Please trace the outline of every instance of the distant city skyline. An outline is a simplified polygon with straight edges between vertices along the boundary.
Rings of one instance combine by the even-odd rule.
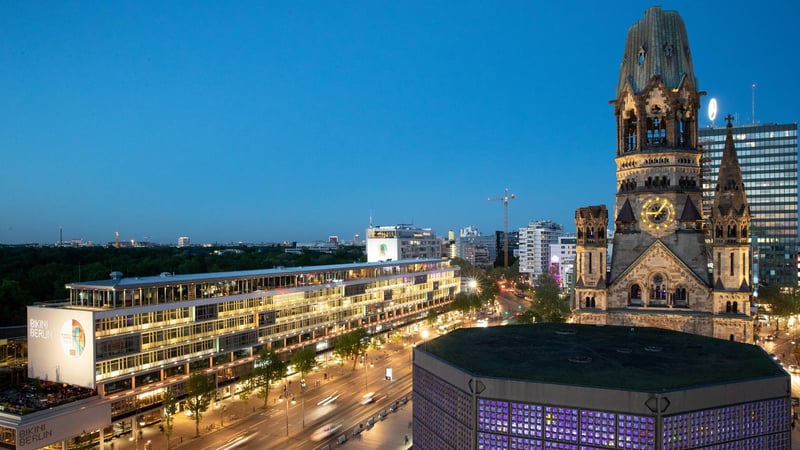
[[[283,4],[239,3],[11,3],[0,6],[0,78],[5,98],[0,104],[0,146],[4,168],[0,183],[0,244],[48,243],[78,239],[103,244],[119,239],[174,244],[184,235],[194,243],[321,241],[333,234],[348,242],[356,233],[364,240],[368,225],[414,224],[446,238],[447,232],[474,225],[484,235],[503,229],[503,203],[486,201],[509,190],[516,197],[509,205],[509,232],[536,220],[551,220],[572,233],[576,207],[614,203],[615,124],[612,106],[627,30],[652,3],[625,1],[609,5],[573,1],[541,4],[468,2],[432,4],[415,1],[399,3],[368,2]],[[664,10],[678,10],[687,27],[699,88],[703,92],[700,126],[709,127],[708,102],[714,97],[718,103],[717,127],[728,113],[737,117],[736,123],[797,123],[798,88],[795,81],[799,63],[795,57],[800,9],[795,2],[660,2]]]

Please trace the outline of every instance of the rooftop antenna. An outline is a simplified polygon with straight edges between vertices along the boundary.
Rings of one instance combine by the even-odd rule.
[[[752,120],[754,125],[756,124],[755,107],[755,97],[756,83],[752,83]]]

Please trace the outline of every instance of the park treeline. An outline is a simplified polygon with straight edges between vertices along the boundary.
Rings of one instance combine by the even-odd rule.
[[[350,263],[367,261],[362,246],[342,246],[332,254],[303,249],[298,253],[286,253],[287,247],[282,245],[267,246],[217,247],[213,248],[199,247],[178,248],[174,247],[123,248],[103,247],[28,247],[0,246],[0,327],[25,325],[26,306],[38,302],[67,299],[66,283],[108,279],[112,270],[121,272],[126,276],[152,276],[167,272],[178,274],[203,273],[240,270],[248,270]]]

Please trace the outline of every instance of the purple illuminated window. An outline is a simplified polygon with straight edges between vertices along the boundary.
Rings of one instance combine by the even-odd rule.
[[[597,445],[612,448],[616,447],[616,415],[612,413],[587,410],[581,410],[581,431],[580,442],[583,444]]]
[[[478,399],[478,430],[499,433],[508,433],[508,422],[509,418],[508,409],[508,402],[494,400]]]
[[[508,436],[489,433],[478,433],[478,449],[483,450],[504,450],[508,449]]]
[[[544,414],[543,418],[544,424],[544,439],[547,441],[554,440],[552,441],[578,442],[578,414],[576,409],[548,406],[544,408]]]
[[[542,423],[542,406],[538,405],[523,403],[511,403],[511,434],[516,435],[530,437],[541,437],[543,428]]]

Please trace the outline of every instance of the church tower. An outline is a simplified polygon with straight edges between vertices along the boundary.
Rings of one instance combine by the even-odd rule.
[[[738,313],[740,309],[749,309],[752,279],[750,253],[749,229],[751,218],[750,211],[746,198],[742,175],[733,141],[731,116],[727,116],[727,132],[714,197],[710,221],[713,263],[714,303],[716,310],[720,313]],[[730,330],[730,334],[736,334],[736,329]],[[739,324],[733,323],[734,329]]]
[[[741,325],[749,323],[749,258],[741,259],[749,250],[747,234],[741,235],[747,209],[743,190],[728,186],[719,189],[729,194],[720,210],[711,215],[726,226],[735,222],[739,238],[736,243],[708,245],[706,223],[702,207],[702,151],[698,144],[698,112],[703,92],[698,91],[686,29],[678,12],[652,7],[646,10],[643,18],[629,29],[616,92],[617,98],[611,101],[616,119],[616,202],[613,212],[614,231],[612,257],[602,293],[596,279],[586,272],[586,261],[577,261],[574,317],[577,322],[620,325],[652,326],[741,341],[752,338],[752,329]],[[724,274],[710,269],[712,251],[725,256]],[[576,211],[576,228],[579,233],[593,207],[586,207]],[[731,142],[730,177],[741,176]],[[577,253],[589,255],[592,244],[582,243],[579,235]],[[729,256],[735,253],[736,275],[731,275]]]

